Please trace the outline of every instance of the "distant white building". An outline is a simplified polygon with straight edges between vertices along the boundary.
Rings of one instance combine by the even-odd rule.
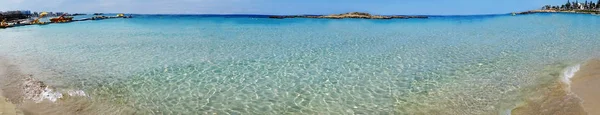
[[[580,3],[577,3],[578,9],[583,10],[585,9],[584,5]]]

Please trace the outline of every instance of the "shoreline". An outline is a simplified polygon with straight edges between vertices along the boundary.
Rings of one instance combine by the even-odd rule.
[[[17,105],[6,97],[5,98],[4,89],[8,86],[6,83],[2,83],[1,85],[0,83],[0,114],[3,115],[21,115],[23,114],[21,110],[18,107],[17,109]],[[6,80],[8,77],[8,65],[5,60],[1,57],[0,58],[0,79],[2,79],[2,81]]]
[[[582,65],[581,64],[581,69],[577,72],[575,74],[571,80],[571,85],[570,90],[582,100],[582,105],[584,109],[588,114],[593,115],[600,115],[600,101],[600,59],[594,59],[589,61]]]
[[[35,75],[23,73],[18,65],[13,65],[7,58],[0,56],[0,100],[0,115],[24,115],[22,114],[31,115],[80,115],[84,114],[89,115],[120,114],[131,114],[136,113],[134,110],[126,109],[128,107],[116,106],[107,102],[94,100],[94,98],[88,97],[82,90],[63,89],[55,88],[46,84],[45,83],[34,78]]]
[[[17,107],[14,103],[9,101],[8,98],[4,97],[2,92],[0,89],[0,115],[23,115],[23,112],[19,109]],[[2,74],[2,72],[0,69],[0,74]]]
[[[132,18],[132,16],[95,16],[95,17],[79,19],[74,19],[70,21],[62,22],[51,22],[53,21],[48,22],[32,23],[18,23],[20,24],[14,23],[10,23],[4,26],[0,26],[0,29],[6,29],[16,27],[26,26],[35,25],[43,25],[54,24],[69,23],[82,21],[97,20],[111,19],[120,18]]]
[[[600,88],[600,71],[595,71],[600,69],[600,59],[587,60],[582,65],[570,66],[560,71],[560,75],[550,79],[554,82],[537,85],[535,90],[544,90],[543,95],[548,97],[534,97],[523,102],[516,107],[510,110],[509,114],[516,115],[547,114],[556,113],[574,115],[598,114],[600,112],[594,108],[600,107],[599,99],[600,93],[594,90]],[[93,114],[106,113],[110,114],[121,113],[137,113],[134,111],[106,111],[114,108],[105,103],[100,105],[98,102],[93,102],[86,98],[74,97],[67,96],[55,102],[47,101],[40,102],[24,99],[26,96],[16,94],[15,90],[23,90],[14,86],[7,90],[6,78],[10,78],[9,82],[24,82],[22,81],[13,81],[25,79],[25,85],[30,80],[43,86],[43,83],[32,78],[27,78],[25,74],[19,73],[17,65],[12,65],[4,58],[0,57],[0,78],[2,82],[0,89],[0,99],[11,100],[7,101],[0,100],[0,113],[11,115],[34,114],[59,115],[64,114]],[[10,95],[4,95],[5,90],[14,93]],[[18,75],[17,79],[7,76],[13,76]],[[556,73],[549,73],[552,75],[556,75]]]
[[[600,110],[596,109],[600,107],[600,92],[597,90],[600,89],[600,63],[600,59],[590,59],[578,65],[567,67],[560,73],[550,73],[547,75],[554,77],[559,77],[548,83],[543,83],[535,87],[536,88],[526,90],[525,92],[537,92],[533,94],[527,95],[523,102],[511,110],[511,115],[522,115],[545,114],[557,114],[580,115],[595,115],[600,114]]]
[[[510,115],[549,115],[553,114],[564,115],[587,115],[580,103],[581,101],[577,96],[570,92],[569,86],[570,88],[569,80],[578,69],[579,65],[574,66],[565,64],[560,64],[556,65],[552,65],[547,67],[539,74],[540,79],[535,80],[539,82],[529,87],[524,87],[521,92],[524,93],[522,101],[516,104],[514,108],[511,110]]]
[[[568,10],[528,10],[530,11],[518,12],[513,13],[513,15],[518,15],[516,14],[521,15],[529,14],[544,13],[562,13],[579,14],[587,14],[596,15],[600,13],[600,11],[597,11],[593,12],[585,10],[585,11]]]

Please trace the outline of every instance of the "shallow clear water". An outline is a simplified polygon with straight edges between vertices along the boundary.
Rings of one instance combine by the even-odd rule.
[[[535,76],[546,67],[558,64],[574,64],[599,55],[600,33],[596,30],[600,25],[599,16],[568,14],[536,14],[517,16],[499,15],[489,16],[435,17],[428,19],[387,20],[364,20],[352,19],[336,20],[314,19],[274,19],[207,16],[149,15],[138,16],[132,19],[116,19],[41,26],[29,26],[0,30],[0,53],[12,58],[14,62],[24,65],[37,71],[52,72],[57,74],[36,76],[40,79],[53,85],[84,90],[95,101],[106,101],[138,110],[140,114],[195,114],[218,113],[241,114],[499,114],[514,107],[523,97],[523,89],[538,84],[542,76]]]

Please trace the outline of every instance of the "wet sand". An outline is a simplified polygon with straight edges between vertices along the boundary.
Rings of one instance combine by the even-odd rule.
[[[587,115],[581,104],[581,100],[567,90],[568,85],[561,82],[557,80],[556,82],[545,84],[536,89],[532,89],[531,93],[532,92],[538,91],[542,93],[531,94],[526,100],[511,111],[511,115]]]
[[[574,74],[569,74],[572,75],[570,79],[567,73],[569,70],[573,71],[573,67],[569,67],[566,71],[563,66],[551,67],[544,76],[545,79],[540,80],[541,84],[524,92],[535,92],[527,97],[524,102],[516,106],[511,113],[513,115],[600,115],[600,89],[600,59],[592,59],[580,65]],[[561,71],[557,69],[562,68],[564,69]]]
[[[19,110],[18,110],[14,104],[8,101],[5,97],[1,96],[0,97],[0,115],[23,115],[23,113]],[[2,94],[0,91],[0,95]]]
[[[575,94],[583,101],[583,107],[589,115],[600,115],[600,59],[593,59],[582,65],[580,69],[571,80],[571,85],[570,90]]]
[[[38,80],[33,77],[34,75],[22,73],[18,66],[10,64],[7,59],[0,56],[0,115],[79,115],[96,115],[129,114],[133,114],[136,112],[131,109],[124,109],[124,106],[117,106],[107,102],[94,100],[92,98],[83,96],[70,96],[66,92],[61,92],[63,96],[54,102],[48,100],[44,98],[39,98],[42,96],[41,93],[46,87],[51,87]]]
[[[2,90],[0,90],[0,115],[22,115],[23,113],[19,110],[17,109],[16,105],[11,102],[6,98],[4,96],[2,92]],[[6,65],[4,61],[3,63],[1,59],[0,61],[0,78],[7,78],[6,77],[7,74],[6,70],[8,70],[7,66],[3,66]],[[1,89],[3,89],[1,85],[0,88]],[[1,79],[3,80],[5,79]]]

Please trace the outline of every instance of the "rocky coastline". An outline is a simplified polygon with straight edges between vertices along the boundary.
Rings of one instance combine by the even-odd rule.
[[[513,13],[513,15],[522,14],[526,14],[545,13],[563,13],[584,14],[589,14],[596,15],[600,14],[600,0],[596,1],[598,2],[588,1],[583,2],[566,0],[568,1],[564,4],[552,5],[545,5],[539,10],[532,10],[523,12],[519,12]]]
[[[531,11],[527,11],[514,13],[513,14],[527,14],[544,13],[567,13],[584,14],[600,14],[600,11],[594,10],[529,10]]]
[[[11,14],[7,13],[3,13],[1,14],[0,15],[0,21],[4,20],[10,23],[11,23],[24,20],[31,18],[31,16],[29,15],[17,13]]]
[[[115,16],[109,16],[97,15],[93,17],[80,19],[70,19],[69,21],[59,22],[55,22],[51,21],[49,22],[39,21],[42,23],[31,23],[34,21],[32,17],[32,15],[16,14],[12,14],[10,15],[0,15],[0,20],[1,22],[4,18],[5,20],[0,25],[0,29],[1,29],[24,26],[35,25],[45,25],[49,24],[66,23],[82,21],[95,20],[111,19],[118,18],[134,18],[130,15],[126,16],[123,14]],[[81,14],[75,13],[77,14],[67,14],[64,16],[70,16],[87,15],[85,14]],[[7,18],[5,17],[14,17],[12,18]]]
[[[273,15],[268,17],[270,18],[277,19],[296,18],[312,18],[331,19],[343,19],[347,18],[362,19],[402,19],[419,18],[424,19],[429,17],[427,16],[420,16],[400,15],[387,16],[381,15],[372,15],[368,13],[356,12],[351,12],[349,13],[340,14],[324,15]]]

